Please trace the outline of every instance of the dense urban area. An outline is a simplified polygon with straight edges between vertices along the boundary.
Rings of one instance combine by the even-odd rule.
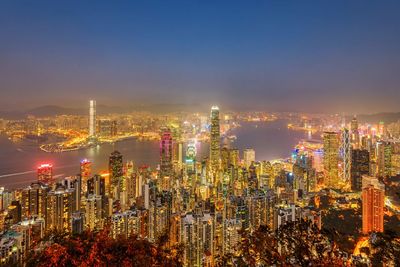
[[[52,162],[44,162],[37,167],[36,180],[28,185],[13,189],[1,187],[0,194],[1,265],[44,265],[83,266],[123,264],[129,266],[221,266],[318,265],[374,265],[399,266],[400,249],[400,122],[360,123],[356,116],[255,112],[225,112],[213,105],[209,114],[181,112],[160,115],[148,112],[96,115],[96,101],[90,100],[87,115],[62,115],[46,117],[29,116],[19,120],[0,120],[0,131],[15,143],[23,142],[36,146],[38,150],[57,156],[75,150],[87,149],[132,138],[139,141],[148,140],[159,143],[159,161],[157,165],[139,165],[116,150],[103,160],[108,163],[108,169],[94,172],[90,159],[76,159],[76,174],[56,178]],[[277,120],[284,120],[291,131],[303,131],[313,137],[301,140],[287,153],[288,157],[269,160],[256,160],[257,147],[249,147],[240,152],[233,144],[237,137],[232,132],[244,123],[267,124]],[[209,143],[208,154],[202,157],[198,154],[196,143]]]

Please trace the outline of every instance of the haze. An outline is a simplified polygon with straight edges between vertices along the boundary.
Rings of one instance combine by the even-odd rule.
[[[106,105],[130,105],[162,103],[171,104],[217,104],[236,109],[246,108],[276,110],[360,112],[398,111],[400,75],[400,1],[167,1],[48,1],[0,1],[0,110],[24,109],[48,104],[71,107],[83,107],[91,97]]]

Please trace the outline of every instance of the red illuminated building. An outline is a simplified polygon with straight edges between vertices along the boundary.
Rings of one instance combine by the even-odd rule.
[[[37,172],[37,178],[39,182],[42,182],[47,184],[52,182],[53,178],[53,168],[52,164],[42,164],[38,167]]]

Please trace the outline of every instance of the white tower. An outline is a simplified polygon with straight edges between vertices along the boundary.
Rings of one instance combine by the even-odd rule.
[[[344,183],[347,184],[350,182],[351,170],[351,149],[350,134],[348,129],[343,127],[342,131],[341,142],[341,149],[342,163],[343,165],[341,170],[342,172],[341,179],[342,177],[342,182],[346,182]]]
[[[89,118],[89,137],[95,137],[96,135],[96,101],[94,100],[90,100]]]

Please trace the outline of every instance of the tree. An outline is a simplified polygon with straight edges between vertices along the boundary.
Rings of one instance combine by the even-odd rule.
[[[382,266],[384,262],[389,266],[400,266],[400,238],[395,232],[388,230],[384,231],[386,232],[380,233],[373,233],[370,238],[370,244],[372,249],[371,262],[374,266]]]
[[[274,232],[266,226],[262,226],[254,232],[242,231],[242,238],[238,248],[238,252],[234,255],[227,255],[218,262],[218,266],[269,266],[273,265],[290,266],[344,266],[346,262],[346,253],[341,252],[333,242],[313,224],[307,221],[287,223]]]
[[[167,244],[168,236],[163,236],[154,244],[147,241],[139,239],[135,236],[124,238],[113,239],[108,234],[108,229],[105,229],[100,232],[85,232],[79,235],[69,236],[65,234],[54,234],[49,240],[52,244],[41,250],[37,250],[29,255],[26,262],[28,266],[169,266],[173,267],[182,265],[181,258],[180,247],[176,247],[168,248]]]

